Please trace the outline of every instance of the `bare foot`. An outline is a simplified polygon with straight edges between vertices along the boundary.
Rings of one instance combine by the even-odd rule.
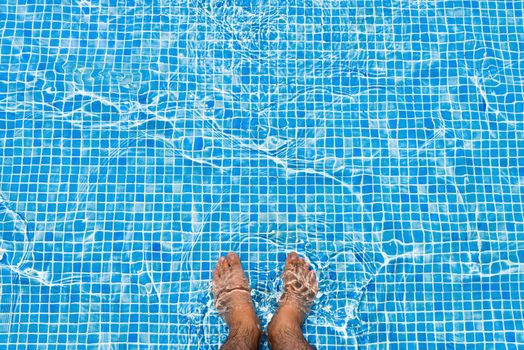
[[[257,316],[251,299],[249,283],[237,254],[231,252],[225,257],[221,257],[218,262],[214,271],[213,276],[212,288],[218,313],[226,322],[230,330],[228,339],[221,349],[257,349],[260,340],[261,332],[260,322]]]
[[[282,277],[284,281],[284,292],[280,300],[280,305],[268,326],[267,331],[269,341],[273,349],[311,349],[311,347],[304,338],[301,329],[302,324],[310,311],[312,305],[318,290],[318,285],[314,271],[309,271],[309,265],[304,259],[299,257],[297,253],[293,252],[288,255],[284,271]]]

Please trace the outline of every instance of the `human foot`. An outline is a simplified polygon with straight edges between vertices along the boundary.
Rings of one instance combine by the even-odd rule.
[[[311,347],[306,341],[302,335],[301,326],[311,308],[318,290],[318,285],[314,271],[309,271],[309,265],[304,259],[299,257],[297,253],[292,252],[287,257],[284,271],[282,277],[284,281],[284,292],[281,297],[278,310],[273,317],[267,328],[268,337],[273,349],[310,349]]]
[[[213,276],[212,288],[218,313],[226,322],[230,330],[228,341],[223,345],[222,349],[257,349],[261,333],[260,323],[255,311],[251,298],[249,283],[240,262],[239,256],[231,251],[226,257],[221,257],[218,262],[214,271]]]

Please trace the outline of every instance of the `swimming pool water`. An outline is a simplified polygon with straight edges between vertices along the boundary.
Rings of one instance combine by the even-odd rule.
[[[320,349],[515,349],[524,347],[524,220],[524,2],[519,0],[451,1],[413,0],[215,0],[7,0],[0,6],[0,342],[10,349],[149,349],[212,349],[224,341],[227,329],[214,310],[209,280],[216,260],[229,251],[238,252],[250,277],[254,299],[264,326],[275,309],[281,288],[279,277],[286,253],[295,250],[307,257],[318,273],[321,293],[305,326],[306,337]]]

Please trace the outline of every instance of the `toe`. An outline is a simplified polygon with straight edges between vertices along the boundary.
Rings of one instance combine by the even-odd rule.
[[[225,257],[221,257],[218,261],[215,270],[216,276],[219,278],[223,277],[224,273],[228,267],[227,264],[227,262]]]
[[[213,272],[213,273],[212,277],[213,281],[218,280],[220,278],[220,274],[218,269],[218,265],[216,266]]]
[[[308,282],[311,286],[316,286],[318,289],[318,285],[315,272],[313,271],[309,271],[307,278]]]
[[[223,285],[224,277],[224,258],[222,257],[218,261],[214,271],[213,272],[212,288],[214,297],[217,298],[217,297],[220,292],[221,286]]]
[[[298,258],[298,254],[296,252],[293,252],[289,253],[286,259],[286,264],[291,264]]]
[[[309,270],[310,266],[310,264],[306,261],[304,259],[303,264],[303,268],[305,273],[307,274]]]
[[[306,263],[305,259],[298,257],[295,262],[295,265],[297,269],[300,272],[301,269],[304,269],[304,266]]]
[[[288,272],[294,275],[298,272],[299,268],[298,264],[300,259],[297,253],[294,252],[289,254],[287,259],[286,260],[286,264],[284,269],[284,273]]]
[[[234,252],[230,252],[227,256],[227,260],[230,267],[234,267],[240,265],[240,260],[239,256],[235,253]]]

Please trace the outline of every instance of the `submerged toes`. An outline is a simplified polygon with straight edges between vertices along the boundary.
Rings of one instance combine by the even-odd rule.
[[[240,266],[240,260],[239,256],[235,253],[233,252],[229,252],[227,255],[227,260],[230,267]]]
[[[289,299],[295,300],[306,312],[309,309],[313,301],[318,290],[318,286],[315,273],[314,271],[310,270],[310,265],[305,259],[301,258],[294,252],[288,255],[284,272],[283,277],[285,285],[285,294],[282,296],[284,300]]]
[[[249,283],[240,263],[240,259],[236,253],[230,253],[226,256],[221,257],[218,261],[213,274],[212,288],[215,299],[219,299],[224,292],[231,292],[235,290],[240,290],[249,291]]]

